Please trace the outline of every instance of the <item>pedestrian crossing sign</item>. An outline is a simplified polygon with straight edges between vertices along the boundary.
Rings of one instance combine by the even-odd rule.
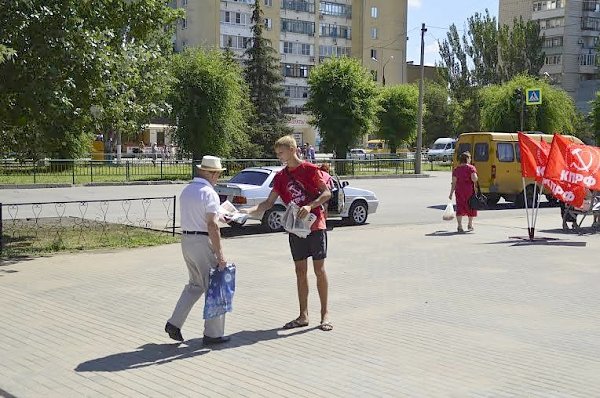
[[[531,89],[527,89],[526,92],[526,104],[529,105],[541,105],[542,103],[542,98],[541,89],[537,88],[533,88]]]

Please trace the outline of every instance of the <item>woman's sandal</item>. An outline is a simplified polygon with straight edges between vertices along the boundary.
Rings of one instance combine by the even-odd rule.
[[[298,319],[295,319],[287,323],[283,326],[283,329],[290,329],[302,327],[305,327],[309,325],[308,321],[305,321],[303,322]]]
[[[465,233],[465,230],[459,227],[457,229],[458,234],[459,233]]]

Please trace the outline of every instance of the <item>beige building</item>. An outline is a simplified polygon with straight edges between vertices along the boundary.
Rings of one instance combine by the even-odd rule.
[[[534,20],[538,22],[545,37],[544,43],[545,63],[540,73],[548,79],[551,83],[559,85],[573,97],[578,109],[587,113],[590,109],[589,101],[593,100],[600,86],[600,80],[598,80],[597,53],[596,49],[600,32],[600,0],[499,0],[499,25],[512,25],[513,19],[522,16],[524,20]]]
[[[265,18],[265,37],[271,40],[273,47],[281,54],[281,70],[284,77],[285,95],[288,101],[286,112],[290,117],[290,124],[299,143],[319,143],[318,133],[308,124],[309,117],[303,110],[309,94],[307,80],[310,69],[326,58],[334,56],[351,56],[360,60],[378,82],[389,85],[406,82],[407,0],[260,0]],[[251,16],[254,0],[175,0],[172,5],[186,10],[186,19],[178,25],[175,38],[175,49],[180,50],[189,46],[215,47],[223,49],[229,47],[241,58],[252,40]]]

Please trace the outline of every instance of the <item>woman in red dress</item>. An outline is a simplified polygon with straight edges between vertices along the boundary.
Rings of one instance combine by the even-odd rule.
[[[478,179],[476,168],[470,164],[471,156],[469,152],[465,152],[459,155],[460,165],[455,168],[452,173],[452,183],[449,198],[451,201],[453,193],[455,193],[457,209],[456,212],[458,227],[457,229],[460,234],[465,232],[462,226],[462,220],[463,216],[468,216],[468,223],[467,227],[468,231],[473,231],[473,218],[477,216],[477,210],[470,208],[468,203],[469,199],[474,193],[474,185]]]

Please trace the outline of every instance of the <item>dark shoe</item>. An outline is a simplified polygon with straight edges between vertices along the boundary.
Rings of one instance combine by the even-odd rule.
[[[184,339],[179,328],[168,322],[167,322],[165,326],[165,332],[167,332],[168,333],[170,338],[177,341],[183,342],[185,340]]]
[[[225,343],[229,341],[230,341],[231,337],[229,336],[214,337],[210,337],[205,335],[203,338],[203,344],[206,345],[213,345]]]

